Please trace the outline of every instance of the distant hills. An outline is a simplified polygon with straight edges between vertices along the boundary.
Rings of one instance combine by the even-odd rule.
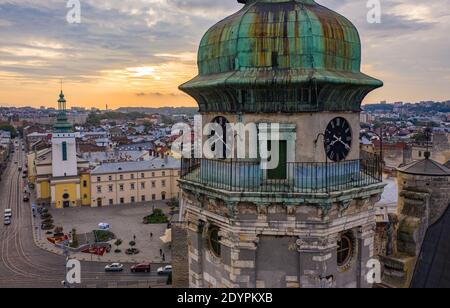
[[[122,107],[116,110],[118,112],[127,113],[131,113],[160,114],[169,115],[180,114],[185,114],[190,115],[198,113],[198,108],[196,107],[165,107],[157,108],[137,107]]]

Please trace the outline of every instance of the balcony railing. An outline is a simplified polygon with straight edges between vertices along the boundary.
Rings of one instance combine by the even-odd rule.
[[[186,181],[204,185],[210,188],[232,192],[289,193],[328,193],[348,190],[382,182],[382,169],[381,160],[378,155],[362,152],[360,160],[352,160],[335,163],[328,162],[322,163],[306,162],[286,163],[282,179],[271,179],[269,171],[262,169],[260,161],[238,160],[185,159],[182,160],[181,179]]]

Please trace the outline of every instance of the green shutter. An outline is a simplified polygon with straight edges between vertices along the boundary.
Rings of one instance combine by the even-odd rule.
[[[277,168],[276,169],[268,170],[268,178],[272,180],[283,180],[287,179],[287,141],[283,140],[285,141],[280,140],[279,143],[279,163]],[[271,143],[270,140],[269,143]]]
[[[62,145],[62,157],[63,161],[67,161],[67,142],[63,142]]]

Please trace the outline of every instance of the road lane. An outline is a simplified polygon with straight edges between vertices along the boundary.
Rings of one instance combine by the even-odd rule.
[[[31,287],[35,288],[48,287],[54,288],[61,287],[61,283],[65,277],[65,265],[66,261],[64,257],[42,250],[35,245],[32,234],[32,216],[30,204],[23,202],[24,182],[22,178],[22,173],[18,171],[19,166],[24,166],[26,158],[20,144],[8,166],[0,183],[0,209],[2,216],[5,209],[9,208],[13,209],[13,217],[11,226],[4,226],[2,221],[0,228],[0,287]],[[131,274],[129,270],[131,265],[126,263],[124,273],[104,273],[104,267],[107,263],[91,262],[82,262],[82,287],[138,287],[161,286],[165,284],[166,278],[158,276],[154,273],[148,274]]]

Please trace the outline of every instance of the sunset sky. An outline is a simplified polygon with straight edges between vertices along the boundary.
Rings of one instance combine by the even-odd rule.
[[[232,0],[81,0],[81,24],[69,24],[66,20],[66,0],[0,0],[0,106],[56,106],[60,78],[64,79],[64,89],[70,106],[105,108],[107,103],[111,109],[126,106],[156,107],[161,106],[196,106],[195,102],[177,89],[179,85],[197,75],[196,56],[198,44],[205,31],[218,21],[239,9],[242,5]],[[385,81],[385,88],[376,91],[366,99],[366,103],[383,100],[392,101],[450,100],[450,0],[382,0],[382,24],[369,24],[366,20],[367,9],[365,0],[322,0],[318,2],[346,16],[358,27],[363,41],[363,72]]]

